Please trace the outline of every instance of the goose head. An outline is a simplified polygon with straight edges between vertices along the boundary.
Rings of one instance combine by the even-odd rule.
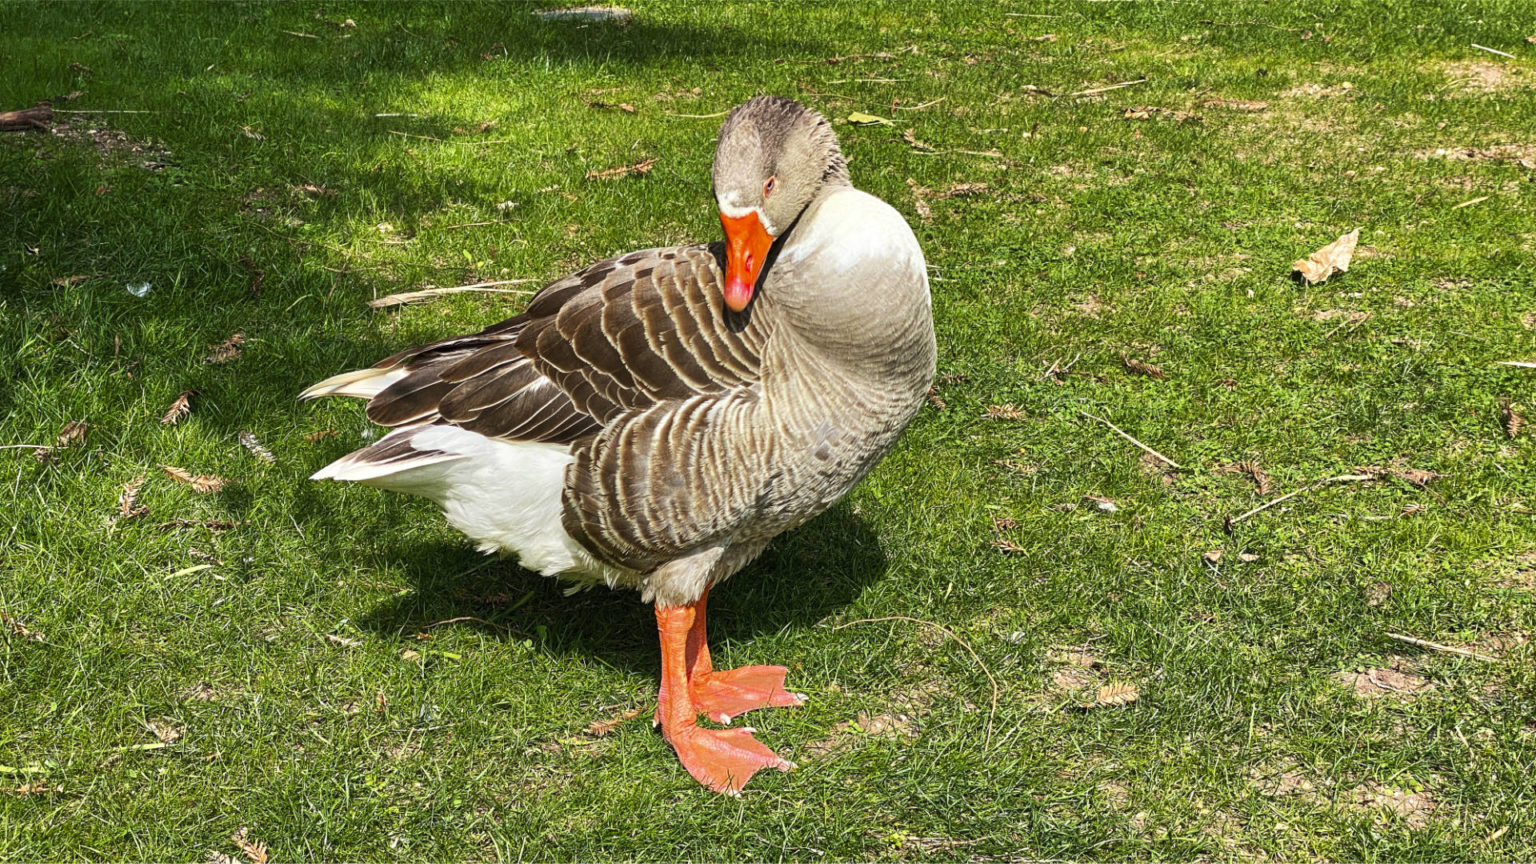
[[[763,95],[735,107],[725,121],[718,139],[713,168],[714,190],[727,243],[727,261],[724,303],[739,313],[751,303],[761,271],[775,241],[785,233],[810,203],[829,187],[848,185],[847,164],[829,122],[821,115],[790,99]]]

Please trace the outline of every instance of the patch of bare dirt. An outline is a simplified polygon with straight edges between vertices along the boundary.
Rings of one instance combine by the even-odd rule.
[[[1416,151],[1413,155],[1419,159],[1441,158],[1453,161],[1494,161],[1511,162],[1528,169],[1536,169],[1536,145],[1507,143],[1481,147],[1463,146]]]
[[[1422,828],[1429,824],[1439,803],[1425,790],[1411,790],[1384,785],[1374,782],[1368,782],[1354,788],[1346,806],[1356,810],[1400,817],[1410,829]]]
[[[1353,98],[1354,86],[1351,82],[1343,82],[1339,84],[1326,86],[1314,83],[1302,84],[1284,91],[1280,95],[1287,98],[1308,98],[1315,99],[1345,97]]]
[[[1516,65],[1483,61],[1466,61],[1448,64],[1443,68],[1443,72],[1450,83],[1462,93],[1479,94],[1503,92],[1530,87],[1534,78],[1524,69]]]
[[[1335,674],[1334,679],[1348,688],[1358,697],[1369,699],[1388,697],[1403,701],[1411,701],[1421,693],[1434,689],[1434,684],[1426,678],[1413,672],[1403,658],[1392,656],[1387,667],[1342,671]]]
[[[75,120],[57,123],[49,131],[56,137],[75,142],[93,144],[104,163],[110,161],[137,160],[146,170],[159,170],[165,168],[171,152],[160,146],[137,139],[122,131],[108,128],[103,125],[92,123],[86,114]]]

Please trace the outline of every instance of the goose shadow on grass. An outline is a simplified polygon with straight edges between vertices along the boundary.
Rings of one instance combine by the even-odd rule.
[[[656,666],[656,624],[650,604],[641,603],[637,592],[600,587],[565,597],[567,584],[523,569],[510,560],[489,559],[465,545],[440,544],[401,551],[400,557],[416,590],[385,602],[356,622],[360,627],[393,635],[419,632],[430,624],[468,616],[474,619],[441,626],[474,628],[504,638],[532,639],[538,648],[553,655],[587,655],[628,671],[653,673]],[[801,528],[777,538],[762,556],[710,594],[710,640],[713,645],[750,640],[786,629],[807,628],[850,605],[866,587],[882,578],[889,564],[878,539],[847,502],[842,502]]]

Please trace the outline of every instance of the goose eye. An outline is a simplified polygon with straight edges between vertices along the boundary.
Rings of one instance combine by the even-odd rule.
[[[765,183],[763,189],[763,193],[765,197],[771,194],[774,190],[776,186],[776,177],[770,177]]]

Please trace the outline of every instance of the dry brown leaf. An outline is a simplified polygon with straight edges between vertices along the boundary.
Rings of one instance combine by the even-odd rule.
[[[126,520],[145,515],[148,511],[147,506],[137,505],[137,498],[139,491],[146,479],[145,475],[140,474],[124,484],[118,500],[118,509],[120,518]]]
[[[1166,375],[1160,367],[1128,356],[1122,353],[1121,358],[1123,365],[1127,370],[1151,377],[1155,379],[1165,379]]]
[[[93,278],[104,275],[99,273],[93,274],[81,274],[58,278],[53,280],[52,284],[59,287],[70,287]]]
[[[266,864],[268,857],[268,850],[266,845],[249,837],[249,829],[243,827],[230,838],[234,844],[239,847],[242,853],[251,864]]]
[[[1393,591],[1393,584],[1383,581],[1376,581],[1366,588],[1365,595],[1368,606],[1377,607],[1385,603],[1390,597]]]
[[[1202,560],[1212,564],[1219,563],[1223,556],[1224,551],[1219,549],[1206,551],[1202,556]]]
[[[1005,553],[1012,554],[1022,554],[1026,552],[1025,548],[1014,542],[1005,538],[996,538],[992,545],[997,549]]]
[[[1085,710],[1102,707],[1120,707],[1136,701],[1139,697],[1139,689],[1133,684],[1122,682],[1113,682],[1100,688],[1092,702],[1079,702],[1077,706]]]
[[[1269,479],[1256,460],[1245,460],[1236,463],[1236,467],[1251,479],[1256,485],[1258,494],[1265,495],[1271,491]]]
[[[84,445],[89,427],[84,420],[75,420],[66,424],[57,437],[57,447],[61,449],[68,448],[77,444]]]
[[[1357,243],[1360,229],[1356,228],[1315,252],[1307,258],[1293,262],[1293,270],[1300,273],[1306,284],[1310,285],[1324,282],[1335,272],[1347,272],[1353,254]]]
[[[1025,419],[1026,414],[1011,403],[1002,405],[993,405],[989,406],[985,409],[984,416],[990,419],[1019,420]]]
[[[211,351],[205,358],[206,362],[216,364],[225,363],[240,358],[245,338],[242,332],[236,332],[222,343],[216,346],[211,346]]]
[[[308,433],[303,436],[307,442],[314,443],[324,438],[338,434],[337,430],[328,428]]]
[[[63,787],[50,785],[47,780],[40,780],[29,783],[25,783],[17,787],[4,789],[6,793],[18,796],[26,796],[56,794],[64,792]]]
[[[992,526],[994,531],[1000,533],[1004,531],[1013,529],[1018,527],[1017,521],[1011,518],[1004,516],[994,516],[992,519]]]
[[[238,259],[240,266],[247,272],[249,277],[248,290],[252,296],[261,296],[261,287],[266,275],[266,271],[256,266],[253,260],[247,255],[241,254]],[[299,189],[318,189],[318,187],[306,186]]]
[[[649,173],[657,160],[655,156],[631,165],[623,165],[608,169],[590,171],[584,176],[589,180],[597,179],[602,180],[622,178],[631,174],[645,175]]]
[[[909,128],[903,132],[903,138],[912,148],[921,152],[927,152],[932,153],[937,152],[937,148],[919,140],[915,136],[915,130]]]
[[[913,194],[915,203],[915,209],[921,219],[925,222],[932,222],[932,209],[925,199],[932,192],[927,188],[919,185],[912,179],[908,177],[907,182]]]
[[[216,556],[193,547],[188,547],[186,551],[189,556],[193,559],[217,565],[224,563]]]
[[[190,413],[191,407],[191,398],[198,392],[194,389],[190,389],[180,393],[173,402],[162,417],[160,421],[162,425],[175,425]]]
[[[178,482],[190,485],[195,492],[206,494],[220,491],[228,481],[216,475],[195,475],[183,468],[163,464],[159,466],[169,476]]]
[[[184,732],[184,726],[177,725],[174,721],[169,718],[159,717],[146,721],[145,728],[162,743],[167,744],[173,743],[181,738]]]
[[[44,635],[25,626],[22,622],[8,614],[4,610],[0,610],[0,625],[11,634],[26,640],[40,643],[45,641]]]
[[[590,735],[596,737],[603,737],[612,733],[625,723],[638,717],[642,713],[642,708],[633,708],[627,710],[615,717],[605,720],[594,721],[587,727],[586,732]]]
[[[276,463],[275,456],[264,446],[260,442],[253,433],[246,431],[241,431],[238,435],[239,442],[254,456],[260,460],[269,463]]]
[[[1426,470],[1410,468],[1403,468],[1393,471],[1393,475],[1423,489],[1430,482],[1439,478],[1440,474]]]
[[[1510,438],[1517,437],[1526,423],[1526,418],[1511,404],[1506,400],[1501,404],[1505,419],[1505,429]]]

